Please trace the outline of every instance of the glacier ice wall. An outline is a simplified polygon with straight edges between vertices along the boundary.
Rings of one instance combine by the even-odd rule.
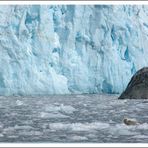
[[[119,93],[124,90],[131,76],[139,69],[148,65],[148,6],[128,5],[56,5],[58,6],[52,5],[8,5],[2,6],[1,4],[0,9],[0,95],[10,95],[17,94],[21,95],[48,94],[86,93]]]

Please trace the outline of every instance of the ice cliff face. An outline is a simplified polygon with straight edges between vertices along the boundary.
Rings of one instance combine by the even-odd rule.
[[[134,6],[120,5],[116,6],[104,5],[87,6],[73,5],[60,5],[56,6],[52,5],[48,6],[42,5],[8,6],[0,6],[0,95],[6,95],[19,94],[23,95],[46,94],[86,93],[97,93],[101,92],[106,93],[120,93],[126,86],[129,80],[136,71],[144,66],[148,66],[148,6]]]

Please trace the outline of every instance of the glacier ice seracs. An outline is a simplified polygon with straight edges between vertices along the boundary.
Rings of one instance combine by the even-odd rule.
[[[15,94],[22,95],[53,94],[86,93],[119,93],[123,91],[133,74],[139,69],[148,65],[148,44],[148,6],[136,5],[46,5],[1,5],[0,8],[0,95],[11,95]]]

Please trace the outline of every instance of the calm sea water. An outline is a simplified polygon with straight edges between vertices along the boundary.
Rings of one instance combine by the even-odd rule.
[[[35,142],[48,143],[59,142],[65,143],[76,142],[83,143],[87,142],[96,143],[133,143],[137,142],[148,143],[148,101],[144,100],[118,100],[118,95],[59,95],[57,96],[23,97],[0,97],[0,142],[16,142],[14,143],[23,142],[28,142],[37,143]],[[142,124],[134,126],[128,126],[123,124],[124,117],[133,118],[137,119]]]

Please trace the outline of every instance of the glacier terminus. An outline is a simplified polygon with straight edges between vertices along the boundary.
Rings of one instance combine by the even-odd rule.
[[[34,95],[63,94],[106,93],[121,93],[126,87],[130,79],[135,72],[148,64],[148,52],[147,48],[148,38],[148,5],[5,5],[0,7],[0,90],[0,95]]]

